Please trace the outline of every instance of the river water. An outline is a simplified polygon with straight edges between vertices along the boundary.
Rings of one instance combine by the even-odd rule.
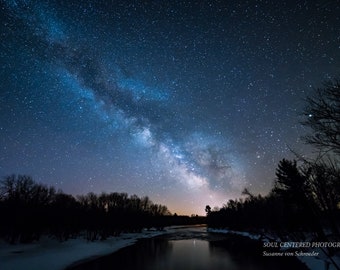
[[[120,250],[112,254],[68,268],[68,270],[126,270],[208,270],[243,270],[302,269],[308,269],[299,261],[293,257],[279,258],[281,257],[262,257],[262,243],[244,237],[236,236],[215,234],[207,232],[205,227],[188,227],[186,228],[181,228],[172,233],[150,239],[141,239],[134,245]]]

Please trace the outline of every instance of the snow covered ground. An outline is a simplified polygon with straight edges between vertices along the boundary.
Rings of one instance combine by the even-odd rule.
[[[61,270],[75,262],[100,256],[106,255],[133,244],[140,238],[149,238],[168,233],[177,231],[181,228],[185,229],[186,226],[182,227],[171,226],[173,227],[168,227],[163,231],[149,230],[145,230],[141,233],[126,233],[116,237],[109,238],[104,241],[99,241],[89,242],[83,238],[72,239],[62,242],[48,238],[42,238],[39,242],[30,244],[21,244],[13,245],[0,241],[0,270]],[[325,264],[327,260],[324,256],[313,257],[309,256],[304,257],[297,257],[308,266],[312,270],[321,270],[326,269]],[[208,229],[209,232],[222,233],[232,233],[252,238],[253,239],[265,241],[273,241],[272,237],[268,238],[246,232],[228,230],[212,229]],[[333,257],[334,260],[340,265],[340,257]],[[329,270],[336,269],[331,263]]]
[[[140,238],[149,238],[170,232],[173,228],[170,227],[164,231],[149,231],[145,230],[141,233],[126,233],[117,237],[113,237],[103,241],[88,242],[87,240],[79,238],[70,240],[63,242],[47,238],[43,238],[39,242],[31,244],[23,244],[11,245],[4,242],[0,242],[0,270],[62,270],[73,263],[84,259],[88,259],[112,253],[122,248],[133,244]]]

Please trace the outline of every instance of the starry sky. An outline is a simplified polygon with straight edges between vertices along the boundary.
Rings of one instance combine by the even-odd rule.
[[[245,186],[255,193],[266,194],[272,187],[278,160],[293,157],[290,148],[305,155],[313,151],[299,139],[309,131],[300,125],[304,98],[323,82],[340,75],[340,2],[336,0],[314,1],[234,0],[168,1],[154,0],[134,1],[54,0],[48,1],[0,0],[0,62],[0,177],[12,174],[27,174],[37,181],[75,195],[91,192],[125,192],[149,197],[153,202],[167,205],[172,214],[204,214],[205,205],[220,206],[229,199],[240,197]]]

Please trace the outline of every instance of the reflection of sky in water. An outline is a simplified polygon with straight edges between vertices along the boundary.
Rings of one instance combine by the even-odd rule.
[[[188,240],[180,240],[170,241],[172,248],[171,252],[166,259],[162,261],[167,260],[169,269],[183,270],[194,269],[217,269],[223,270],[227,269],[230,270],[234,269],[238,269],[237,267],[227,252],[221,253],[216,253],[215,250],[212,253],[209,247],[209,242],[207,241],[195,239],[190,239]]]

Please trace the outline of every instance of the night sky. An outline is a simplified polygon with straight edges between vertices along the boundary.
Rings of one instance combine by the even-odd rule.
[[[132,1],[59,1],[1,0],[0,103],[0,176],[4,177],[13,173],[31,175],[35,181],[55,187],[71,194],[122,192],[150,197],[153,202],[167,205],[172,214],[204,214],[205,205],[220,206],[229,199],[240,197],[245,186],[255,193],[266,194],[272,187],[278,161],[284,158],[293,158],[290,148],[305,155],[312,151],[299,138],[309,131],[299,123],[305,98],[325,81],[340,75],[340,1],[259,1],[162,1],[158,0]]]

